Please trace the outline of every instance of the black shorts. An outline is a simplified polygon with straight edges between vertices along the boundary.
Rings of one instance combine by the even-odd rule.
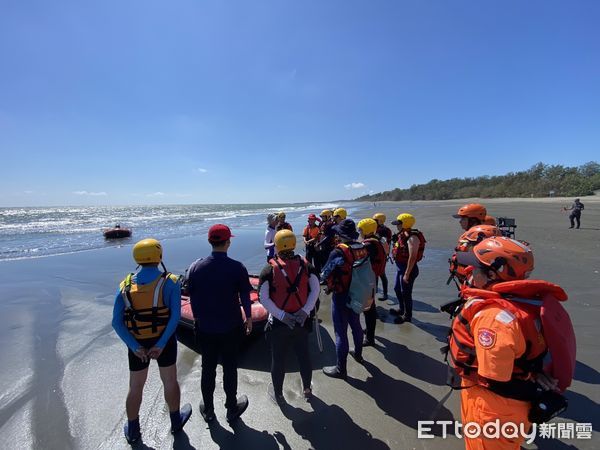
[[[174,334],[167,342],[161,354],[157,360],[159,367],[166,367],[176,363],[177,353],[177,341]],[[145,369],[149,366],[150,360],[144,363],[128,348],[129,370],[132,371],[140,371]],[[152,339],[138,340],[138,343],[148,350],[158,342],[159,338],[154,338]]]

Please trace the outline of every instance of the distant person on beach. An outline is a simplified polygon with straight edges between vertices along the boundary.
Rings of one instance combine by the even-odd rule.
[[[381,238],[376,234],[377,228],[377,222],[373,219],[367,218],[362,220],[358,223],[358,227],[362,240],[363,245],[366,247],[370,258],[371,266],[376,277],[380,277],[384,273],[387,259],[387,255],[384,246],[382,245]],[[376,303],[373,301],[368,309],[364,311],[365,322],[366,326],[366,334],[363,342],[363,346],[375,346],[375,331],[377,318]]]
[[[359,235],[356,229],[356,224],[349,218],[332,227],[342,241],[331,253],[321,275],[321,279],[327,283],[327,291],[333,292],[332,299],[332,318],[336,342],[336,355],[337,361],[336,365],[323,368],[323,373],[329,377],[347,379],[347,355],[350,353],[357,362],[362,363],[363,359],[362,355],[363,333],[359,315],[348,307],[352,268],[353,262],[368,256],[368,251],[362,244],[357,242]],[[347,333],[348,325],[351,328],[355,350],[349,352],[349,345]]]
[[[190,404],[185,404],[180,410],[180,389],[178,381],[176,364],[177,350],[176,330],[180,316],[181,304],[180,284],[177,277],[167,272],[163,264],[164,273],[157,266],[162,263],[162,246],[156,239],[143,239],[133,246],[133,259],[142,267],[137,273],[128,275],[120,284],[116,295],[113,313],[112,325],[117,334],[128,347],[128,355],[130,375],[129,380],[129,389],[126,401],[127,422],[124,427],[124,434],[129,444],[136,444],[141,438],[139,412],[142,400],[143,390],[147,377],[149,364],[151,359],[157,360],[161,379],[163,383],[165,399],[170,412],[171,430],[173,434],[181,430],[191,416],[192,409]]]
[[[272,355],[271,374],[272,383],[268,387],[268,393],[272,400],[278,404],[284,403],[283,388],[285,373],[285,361],[292,348],[297,357],[302,381],[304,398],[308,400],[312,397],[311,381],[312,377],[312,368],[308,348],[308,335],[312,325],[309,316],[315,306],[320,290],[318,274],[312,265],[304,258],[294,253],[297,238],[291,230],[281,230],[276,233],[274,241],[277,248],[277,254],[263,269],[260,274],[259,295],[260,301],[269,313],[268,338],[270,342]]]
[[[292,225],[287,222],[286,221],[286,213],[282,211],[278,213],[277,212],[278,223],[276,229],[276,231],[284,230],[285,229],[293,231]]]
[[[453,215],[453,217],[459,219],[459,224],[464,231],[470,230],[469,229],[474,226],[483,224],[485,219],[486,219],[487,213],[485,206],[477,203],[473,203],[471,204],[467,204],[458,209],[457,213]]]
[[[580,222],[581,214],[584,209],[584,204],[580,202],[580,198],[576,198],[570,208],[564,208],[565,211],[570,210],[571,212],[569,216],[570,222],[570,229],[574,228],[576,220],[576,228],[579,229],[580,227]]]
[[[267,255],[267,262],[274,257],[276,251],[274,243],[274,237],[277,230],[276,230],[278,223],[278,216],[271,213],[267,215],[267,228],[265,232],[264,245]]]
[[[373,215],[373,219],[377,222],[377,228],[376,235],[382,238],[380,241],[384,247],[386,254],[386,262],[389,254],[391,241],[392,241],[392,232],[390,228],[385,225],[387,218],[385,214],[381,213],[377,213]],[[386,273],[385,272],[385,267],[380,277],[382,283],[383,295],[378,300],[384,301],[388,299],[388,281]]]
[[[413,215],[406,213],[402,213],[391,223],[397,226],[398,232],[395,236],[395,243],[393,249],[393,258],[397,267],[397,271],[394,290],[399,303],[397,310],[391,308],[390,313],[397,315],[394,322],[399,324],[405,322],[412,322],[413,301],[412,294],[414,283],[419,274],[418,262],[422,259],[424,252],[426,240],[422,232],[413,228],[416,221]]]
[[[496,436],[484,433],[464,437],[466,449],[519,450],[524,440],[523,433],[528,433],[532,423],[547,422],[566,408],[566,400],[561,394],[571,383],[575,367],[576,355],[575,337],[570,318],[560,303],[567,299],[566,293],[557,285],[541,280],[526,280],[534,267],[534,256],[529,246],[505,237],[490,237],[475,246],[472,252],[458,253],[458,262],[471,268],[472,285],[461,290],[465,303],[454,318],[448,340],[449,385],[460,390],[462,424],[473,423],[484,429],[489,424],[496,423],[500,430],[516,430],[508,435],[501,432]],[[552,364],[545,364],[547,353],[552,356]]]
[[[318,218],[315,214],[309,214],[307,220],[308,224],[303,231],[303,238],[305,246],[305,254],[307,261],[315,266],[318,272],[320,272],[320,267],[317,255],[316,246],[319,240],[320,229],[316,222],[317,222]]]
[[[188,287],[191,305],[195,321],[195,335],[202,352],[201,392],[203,400],[200,405],[200,412],[206,422],[211,422],[215,418],[213,397],[215,388],[216,368],[220,358],[223,369],[223,386],[226,396],[225,406],[227,410],[226,419],[231,422],[239,417],[248,408],[248,399],[244,394],[237,398],[237,367],[238,347],[244,335],[252,332],[252,323],[250,293],[252,289],[246,267],[241,263],[228,257],[227,253],[233,236],[229,227],[223,224],[215,224],[209,229],[208,240],[212,248],[211,256],[193,262],[188,271]],[[246,319],[241,314],[240,303],[243,308]]]

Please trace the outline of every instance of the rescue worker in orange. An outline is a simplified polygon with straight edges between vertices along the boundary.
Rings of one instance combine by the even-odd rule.
[[[319,274],[320,270],[320,266],[318,262],[316,247],[319,240],[320,228],[316,223],[318,219],[315,214],[309,214],[308,219],[307,218],[308,223],[303,232],[303,238],[305,246],[305,252],[306,258],[309,263],[313,264]]]
[[[459,219],[459,224],[464,231],[470,230],[469,229],[474,226],[483,224],[485,219],[487,215],[487,211],[485,207],[481,204],[475,203],[467,204],[459,208],[456,214],[453,215],[453,217]]]
[[[380,277],[385,270],[385,266],[387,257],[384,247],[381,242],[381,238],[376,234],[377,228],[377,222],[371,218],[367,218],[362,220],[358,223],[358,227],[362,240],[363,245],[367,248],[369,255],[371,266],[376,277]],[[377,318],[377,314],[375,302],[372,302],[369,308],[364,311],[366,329],[365,338],[363,342],[363,346],[375,346],[375,331]]]
[[[138,272],[129,274],[120,284],[114,303],[112,325],[117,334],[127,345],[130,375],[129,380],[129,389],[126,401],[127,422],[124,427],[125,437],[129,444],[134,444],[140,441],[141,435],[139,420],[139,412],[142,400],[143,390],[147,377],[150,360],[154,358],[158,362],[160,376],[164,387],[164,397],[170,412],[172,435],[181,430],[191,416],[192,409],[189,403],[180,408],[180,390],[176,369],[177,348],[176,331],[181,312],[181,295],[178,277],[168,272],[162,262],[162,247],[159,241],[152,239],[145,239],[136,243],[133,248],[133,259],[142,267]],[[158,269],[160,263],[164,271]]]
[[[315,307],[320,291],[318,274],[312,265],[304,258],[294,253],[297,238],[291,230],[280,230],[275,236],[277,255],[263,269],[260,275],[259,296],[260,301],[269,313],[268,337],[270,341],[272,354],[271,373],[272,382],[268,387],[268,393],[272,400],[280,405],[284,402],[283,387],[285,372],[285,361],[291,347],[297,356],[303,387],[302,395],[308,400],[312,397],[311,381],[312,377],[312,368],[308,348],[308,335],[312,326],[309,316]]]
[[[385,214],[381,213],[377,213],[373,215],[373,219],[377,221],[377,226],[376,235],[379,236],[381,242],[384,247],[386,255],[386,263],[388,254],[389,255],[391,240],[392,242],[392,230],[384,224],[387,218]],[[384,301],[388,299],[388,280],[385,271],[385,266],[380,278],[382,283],[383,295],[378,300]]]
[[[473,247],[483,240],[493,236],[502,236],[501,231],[496,226],[488,225],[476,225],[463,233],[459,238],[454,254],[449,260],[451,277],[448,281],[448,284],[452,278],[455,278],[458,288],[466,281],[467,275],[465,269],[466,267],[457,263],[456,256],[458,252],[468,252],[472,251]]]
[[[418,262],[422,259],[424,252],[426,240],[422,233],[418,230],[413,228],[416,221],[413,215],[406,213],[402,213],[391,223],[397,226],[398,232],[395,236],[395,243],[393,249],[393,257],[397,267],[397,271],[394,289],[399,305],[397,310],[391,308],[390,313],[397,315],[393,322],[399,324],[405,322],[412,322],[412,316],[413,303],[412,294],[414,283],[419,274]]]
[[[564,398],[556,392],[564,390],[570,384],[575,366],[574,335],[568,316],[558,302],[566,300],[566,294],[559,286],[540,280],[526,280],[535,265],[531,248],[519,242],[505,237],[490,237],[475,246],[472,252],[459,252],[457,256],[459,263],[470,267],[470,287],[464,286],[461,292],[466,302],[453,321],[449,342],[448,360],[452,373],[461,389],[461,413],[463,426],[471,421],[481,426],[498,420],[501,425],[510,422],[521,428],[517,431],[509,430],[509,434],[487,438],[482,433],[477,437],[465,437],[466,450],[517,450],[524,440],[523,433],[528,433],[531,423],[530,418],[538,422],[549,420],[545,415],[553,412],[541,408],[542,397],[545,407],[554,404],[557,412]],[[548,349],[547,342],[555,342],[549,332],[554,329],[551,323],[541,325],[540,304],[561,308],[563,316],[558,334],[572,344],[570,354],[564,355],[564,348],[550,348],[554,367],[544,371],[543,361]],[[570,368],[570,374],[565,371],[565,367]]]

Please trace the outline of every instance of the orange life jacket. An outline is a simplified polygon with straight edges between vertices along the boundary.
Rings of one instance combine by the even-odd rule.
[[[423,257],[426,241],[424,235],[418,229],[413,229],[409,230],[402,230],[398,235],[398,239],[393,248],[393,257],[395,262],[402,264],[406,264],[409,259],[409,254],[408,241],[411,236],[417,236],[419,240],[419,244],[416,261],[420,261]]]
[[[320,232],[320,228],[316,225],[310,227],[308,224],[304,229],[303,233],[303,237],[308,240],[316,238],[319,234]]]
[[[129,332],[133,334],[136,338],[145,339],[160,337],[165,328],[170,316],[170,309],[164,304],[163,297],[163,287],[168,278],[173,275],[165,272],[160,275],[151,283],[142,285],[136,283],[133,279],[133,274],[129,274],[121,284],[121,294],[125,304],[124,320]]]
[[[371,256],[370,260],[373,271],[378,278],[385,272],[385,268],[387,259],[385,249],[380,240],[375,237],[370,237],[363,240],[363,244],[368,247],[373,246],[376,250],[376,257]]]
[[[342,243],[335,246],[343,253],[344,263],[342,266],[338,266],[332,273],[331,281],[332,281],[330,286],[335,293],[344,293],[349,290],[352,276],[352,267],[354,262],[368,256],[368,250],[363,244],[355,242],[349,245]]]
[[[476,243],[469,241],[464,238],[466,231],[459,239],[456,247],[455,248],[455,252],[449,260],[449,268],[451,275],[457,278],[459,284],[463,284],[466,280],[468,278],[468,274],[466,270],[466,266],[461,265],[457,263],[456,256],[456,252],[467,252],[472,251],[472,249]]]
[[[532,373],[542,372],[544,358],[549,350],[552,362],[544,369],[559,380],[559,388],[564,391],[571,383],[574,374],[576,353],[576,345],[575,336],[570,318],[559,302],[567,300],[567,296],[563,289],[555,284],[540,280],[517,280],[498,283],[486,290],[464,287],[460,292],[467,301],[454,319],[449,337],[449,363],[462,378],[484,386],[489,384],[477,375],[477,363],[474,339],[470,327],[471,321],[478,312],[491,305],[498,306],[512,314],[518,321],[526,343],[526,352],[514,362],[513,379],[528,379]]]
[[[298,255],[291,259],[283,259],[277,256],[268,262],[272,266],[273,280],[269,285],[270,287],[269,296],[278,308],[289,313],[294,313],[301,309],[307,302],[309,290],[309,285],[308,262],[302,257]]]

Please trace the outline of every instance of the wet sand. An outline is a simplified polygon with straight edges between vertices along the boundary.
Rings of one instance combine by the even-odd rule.
[[[300,377],[292,357],[283,392],[289,404],[279,410],[268,398],[270,354],[266,340],[260,336],[248,341],[240,357],[239,392],[249,395],[250,406],[239,422],[230,427],[224,419],[223,394],[219,381],[216,393],[217,421],[208,428],[199,414],[201,357],[195,350],[190,335],[180,334],[178,366],[183,402],[191,402],[195,411],[190,422],[175,439],[169,433],[169,422],[156,365],[151,368],[140,415],[144,444],[137,448],[368,449],[463,449],[463,444],[458,438],[417,440],[417,420],[460,419],[458,392],[447,398],[444,363],[440,352],[450,320],[437,307],[456,296],[456,288],[447,285],[447,259],[461,229],[451,217],[461,202],[442,202],[384,203],[368,204],[352,218],[359,219],[383,210],[391,218],[401,212],[412,212],[429,243],[414,290],[415,304],[413,324],[394,325],[388,311],[397,301],[378,302],[377,346],[364,350],[365,366],[348,359],[349,382],[329,379],[321,373],[321,367],[336,362],[328,296],[322,295],[321,326],[325,350],[319,354],[313,332],[310,345],[315,370],[313,380],[315,399],[309,404],[300,398]],[[112,305],[117,284],[134,266],[130,246],[67,255],[0,263],[2,292],[0,308],[0,447],[60,449],[75,448],[129,448],[122,435],[128,375],[126,349],[111,328]],[[578,338],[578,363],[574,383],[568,394],[570,407],[558,421],[592,422],[594,431],[592,441],[539,439],[527,448],[556,449],[574,448],[587,449],[599,448],[600,408],[600,306],[600,204],[586,198],[581,230],[568,230],[568,214],[561,211],[565,200],[531,201],[494,200],[485,202],[491,215],[517,218],[517,238],[531,242],[537,259],[534,276],[561,284],[571,297],[566,306],[571,315]],[[204,236],[164,241],[165,262],[169,270],[181,274],[193,260],[210,252]],[[236,237],[229,255],[244,262],[252,273],[263,267],[262,228],[233,230]],[[392,295],[394,270],[388,265],[387,271]],[[298,234],[304,223],[292,223]]]

